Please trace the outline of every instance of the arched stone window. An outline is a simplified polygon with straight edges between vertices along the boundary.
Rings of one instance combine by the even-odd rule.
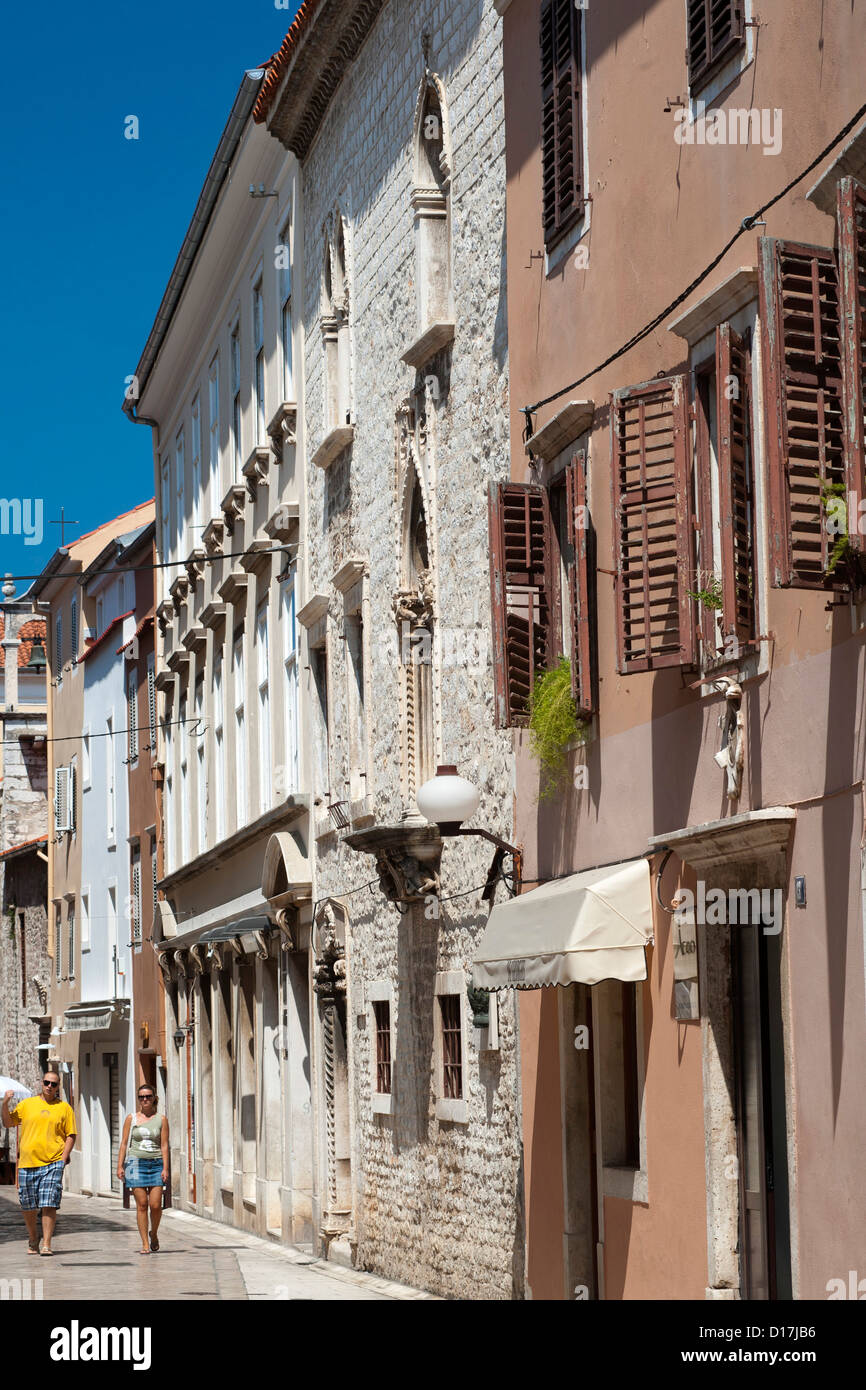
[[[450,137],[444,87],[438,77],[428,72],[422,81],[416,107],[413,144],[413,181],[412,204],[415,222],[416,338],[427,354],[435,352],[453,337],[454,319],[451,278],[451,252],[450,199],[451,165]]]
[[[350,362],[349,296],[344,219],[338,208],[324,228],[324,257],[322,291],[322,330],[325,361],[325,434],[351,424],[351,385]]]

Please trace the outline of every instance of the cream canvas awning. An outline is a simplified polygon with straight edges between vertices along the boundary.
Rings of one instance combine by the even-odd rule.
[[[473,984],[480,988],[534,988],[575,983],[595,984],[608,978],[632,983],[647,978],[645,948],[653,936],[650,867],[645,857],[609,867],[588,870],[543,884],[536,889],[494,907],[473,961]]]

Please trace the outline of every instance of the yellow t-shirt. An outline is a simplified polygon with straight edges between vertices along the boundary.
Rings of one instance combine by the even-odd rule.
[[[62,1159],[66,1137],[77,1135],[73,1109],[67,1102],[46,1103],[42,1097],[33,1097],[20,1100],[11,1115],[14,1124],[21,1125],[18,1163],[20,1168],[33,1168],[47,1165]]]

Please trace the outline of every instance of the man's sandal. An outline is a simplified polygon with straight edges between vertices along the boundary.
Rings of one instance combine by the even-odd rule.
[[[28,1254],[33,1255],[40,1255],[40,1241],[38,1238],[36,1241],[28,1240]]]
[[[158,1240],[155,1236],[151,1235],[150,1238],[150,1250],[155,1253],[159,1252],[160,1247]]]

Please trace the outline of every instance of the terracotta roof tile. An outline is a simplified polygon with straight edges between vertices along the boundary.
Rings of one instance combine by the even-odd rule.
[[[0,852],[0,859],[9,857],[26,849],[47,842],[48,837],[46,833],[39,836],[6,848]]]
[[[293,51],[300,37],[322,0],[304,0],[277,54],[268,62],[266,74],[253,109],[253,120],[258,124],[266,120],[271,103],[286,71]]]
[[[91,642],[85,648],[78,658],[79,663],[86,661],[102,644],[111,632],[128,617],[133,616],[134,610],[131,610],[118,616]]]

